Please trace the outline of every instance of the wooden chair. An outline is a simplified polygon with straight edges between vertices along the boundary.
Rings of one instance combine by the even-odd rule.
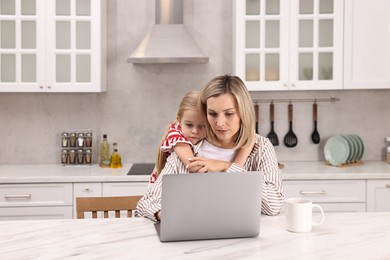
[[[115,218],[120,218],[120,210],[127,210],[127,217],[132,217],[132,212],[136,207],[137,203],[143,196],[123,196],[119,197],[76,197],[77,219],[84,219],[84,212],[92,212],[92,218],[98,218],[98,212],[104,212],[103,218],[109,218],[109,211],[115,211]]]

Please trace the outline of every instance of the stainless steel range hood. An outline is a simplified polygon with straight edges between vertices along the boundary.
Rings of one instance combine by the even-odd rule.
[[[205,56],[183,23],[183,0],[156,0],[156,23],[151,32],[149,32],[137,48],[127,60],[129,63],[207,63],[210,59]]]

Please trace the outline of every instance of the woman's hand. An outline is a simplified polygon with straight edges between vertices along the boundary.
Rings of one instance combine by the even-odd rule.
[[[194,158],[189,158],[190,163],[186,166],[189,171],[192,172],[204,173],[207,172],[223,172],[227,170],[230,166],[232,162],[218,160],[210,159],[199,157],[192,157]]]

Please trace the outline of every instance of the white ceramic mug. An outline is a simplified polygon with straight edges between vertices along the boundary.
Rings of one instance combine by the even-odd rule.
[[[292,198],[290,199],[286,199],[285,203],[286,227],[288,231],[295,232],[307,232],[311,231],[312,227],[322,224],[324,217],[324,212],[321,206],[317,205],[318,204],[313,204],[311,200],[302,198]],[[321,217],[320,221],[316,222],[313,221],[313,209],[316,208],[320,209]]]

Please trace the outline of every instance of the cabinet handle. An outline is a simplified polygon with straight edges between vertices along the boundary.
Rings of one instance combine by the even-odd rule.
[[[283,84],[283,85],[286,89],[288,86],[288,84],[284,83]]]
[[[91,189],[88,187],[83,190],[87,192],[89,192],[93,190]]]
[[[303,195],[309,195],[318,194],[322,194],[322,195],[326,194],[326,191],[300,191],[300,194]]]
[[[295,87],[295,84],[293,83],[290,85],[293,87]]]
[[[30,199],[31,198],[31,194],[23,194],[17,195],[17,194],[15,195],[5,195],[4,198],[7,199],[15,199],[26,198]]]
[[[386,184],[385,187],[386,188],[390,188],[390,184]]]

